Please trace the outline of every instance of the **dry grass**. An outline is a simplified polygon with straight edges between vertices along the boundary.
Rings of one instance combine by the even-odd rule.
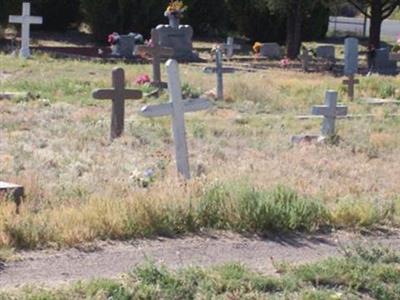
[[[293,134],[319,132],[319,120],[297,121],[292,116],[308,113],[312,105],[322,103],[325,89],[339,89],[343,100],[343,91],[340,87],[341,79],[325,75],[279,70],[268,70],[255,73],[239,73],[226,76],[226,92],[229,102],[217,103],[217,108],[211,111],[187,116],[187,127],[192,169],[196,179],[186,185],[175,179],[175,168],[169,118],[151,120],[140,117],[136,112],[146,102],[161,102],[167,100],[167,94],[156,100],[134,101],[127,103],[125,136],[111,145],[108,140],[110,105],[109,101],[97,102],[89,98],[92,88],[109,86],[112,65],[64,60],[59,61],[43,55],[27,62],[0,55],[0,91],[29,91],[38,96],[35,100],[0,101],[0,169],[1,179],[25,184],[28,196],[20,216],[14,216],[12,205],[4,204],[0,206],[0,245],[26,247],[73,245],[99,238],[125,238],[150,234],[165,234],[182,232],[192,229],[181,218],[187,215],[191,204],[199,202],[216,183],[233,183],[263,191],[270,191],[280,184],[297,191],[301,198],[316,199],[330,210],[330,216],[325,223],[350,228],[380,225],[398,226],[399,222],[400,166],[400,121],[385,117],[390,112],[397,112],[397,107],[371,108],[359,102],[349,103],[351,113],[375,113],[378,118],[337,122],[341,139],[339,146],[306,145],[293,147],[289,141]],[[400,79],[377,77],[361,80],[362,96],[377,97],[396,97]],[[184,64],[181,68],[183,81],[188,84],[188,91],[203,92],[213,87],[214,77],[202,73],[200,68]],[[150,65],[123,65],[127,72],[128,84],[132,87],[135,76],[150,72]],[[165,210],[170,214],[162,227],[156,226]],[[156,176],[149,178],[143,174],[151,168]],[[227,210],[233,214],[226,219],[234,220],[234,210]]]

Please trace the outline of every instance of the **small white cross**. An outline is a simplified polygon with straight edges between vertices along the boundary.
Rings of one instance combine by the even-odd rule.
[[[21,37],[21,43],[20,58],[30,58],[30,51],[29,47],[30,39],[30,24],[43,24],[43,18],[36,16],[30,16],[31,8],[30,3],[24,2],[21,16],[9,15],[9,23],[15,23],[22,24]]]
[[[234,50],[240,50],[241,48],[241,46],[237,44],[234,44],[234,38],[232,37],[228,37],[227,39],[227,43],[222,45],[224,46],[223,47],[226,52],[226,56],[229,60],[230,59],[232,58],[234,54]]]
[[[184,114],[187,112],[194,112],[209,109],[212,104],[206,99],[198,99],[182,100],[182,94],[178,63],[174,60],[168,60],[166,64],[168,79],[168,85],[170,96],[170,103],[143,107],[140,114],[145,117],[159,117],[171,115],[172,117],[172,123],[175,147],[177,168],[179,173],[187,179],[190,179],[190,173],[188,151],[186,136]]]
[[[341,105],[337,105],[338,92],[334,91],[326,91],[325,105],[319,106],[314,106],[312,110],[312,115],[320,115],[324,116],[324,120],[322,125],[321,132],[323,136],[332,136],[336,134],[335,126],[335,122],[337,117],[342,116],[346,116],[348,111],[348,107]]]

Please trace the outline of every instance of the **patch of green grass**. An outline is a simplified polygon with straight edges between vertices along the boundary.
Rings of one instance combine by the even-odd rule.
[[[24,299],[365,299],[369,298],[391,300],[399,299],[400,287],[400,254],[383,247],[373,245],[369,248],[358,246],[346,250],[344,258],[331,258],[321,262],[294,267],[290,267],[280,276],[265,276],[254,272],[239,264],[228,264],[207,269],[194,267],[172,272],[163,266],[159,267],[152,263],[148,262],[132,271],[120,280],[97,280],[87,283],[80,283],[69,288],[59,289],[50,289],[24,288],[14,292],[6,292],[0,293],[1,299],[16,299],[20,297]]]

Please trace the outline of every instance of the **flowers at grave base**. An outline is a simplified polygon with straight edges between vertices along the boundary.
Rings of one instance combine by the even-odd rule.
[[[397,39],[397,44],[395,45],[394,46],[391,51],[394,53],[400,53],[400,34]]]
[[[259,54],[261,50],[262,45],[263,44],[259,42],[255,42],[255,44],[253,46],[253,50],[255,54]]]
[[[107,42],[108,40],[108,42],[111,46],[115,45],[119,43],[120,37],[118,33],[116,32],[111,33],[113,34],[108,35]]]
[[[145,75],[140,75],[135,81],[136,84],[139,85],[144,85],[150,83],[151,81],[150,77],[148,75],[144,74]]]
[[[283,58],[280,62],[280,66],[283,68],[288,68],[288,67],[290,63],[289,59],[287,57]]]
[[[164,14],[167,17],[171,16],[175,16],[177,18],[182,18],[184,12],[187,8],[188,7],[184,5],[183,1],[173,0],[171,0]]]

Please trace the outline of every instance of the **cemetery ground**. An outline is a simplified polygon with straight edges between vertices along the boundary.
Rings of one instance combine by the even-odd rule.
[[[91,99],[92,89],[110,86],[112,64],[69,60],[57,60],[42,54],[23,61],[0,54],[0,82],[2,91],[30,92],[11,100],[0,100],[0,172],[2,179],[23,184],[26,190],[26,198],[17,216],[13,202],[3,201],[0,206],[0,260],[11,262],[27,255],[20,250],[65,249],[73,247],[86,251],[96,251],[99,241],[121,241],[160,237],[184,237],[189,234],[202,235],[215,230],[217,236],[227,231],[244,235],[231,235],[234,242],[257,233],[261,236],[299,232],[308,236],[321,235],[333,244],[337,236],[331,232],[339,231],[341,236],[350,234],[345,245],[368,231],[370,241],[377,240],[389,245],[394,240],[395,248],[399,250],[397,229],[400,224],[400,168],[399,163],[400,119],[392,116],[399,111],[396,105],[368,106],[363,98],[400,98],[399,78],[381,76],[361,77],[354,102],[347,101],[341,78],[319,73],[306,74],[299,71],[274,68],[253,72],[241,71],[225,76],[225,101],[216,102],[211,110],[186,116],[190,159],[193,179],[187,182],[176,179],[170,118],[146,119],[137,113],[143,105],[166,102],[169,94],[165,93],[158,99],[128,100],[126,104],[125,134],[111,144],[109,137],[110,102]],[[399,292],[399,255],[384,248],[357,247],[345,256],[338,256],[336,250],[312,243],[316,250],[326,254],[306,257],[309,247],[297,249],[291,261],[307,265],[272,265],[281,272],[279,276],[262,275],[233,264],[218,267],[202,264],[212,269],[186,268],[171,272],[150,263],[137,269],[119,280],[103,280],[52,290],[29,289],[5,292],[1,297],[74,298],[97,297],[101,298],[138,296],[167,298],[177,292],[182,299],[214,295],[237,298],[285,297],[313,298],[367,296],[384,299],[395,299]],[[338,136],[324,144],[315,143],[294,145],[289,141],[294,134],[319,133],[321,119],[298,120],[295,116],[309,114],[312,105],[322,104],[326,89],[339,90],[339,101],[348,105],[351,114],[368,116],[337,121]],[[180,66],[185,96],[197,97],[215,86],[214,75],[204,75],[200,66],[185,64]],[[128,87],[135,87],[135,80],[140,74],[151,74],[151,66],[118,63],[125,69]],[[277,262],[286,261],[285,248],[277,248]],[[393,235],[376,238],[387,231]],[[141,87],[146,95],[151,88]],[[51,264],[44,259],[43,268]],[[164,242],[173,244],[176,239]]]

